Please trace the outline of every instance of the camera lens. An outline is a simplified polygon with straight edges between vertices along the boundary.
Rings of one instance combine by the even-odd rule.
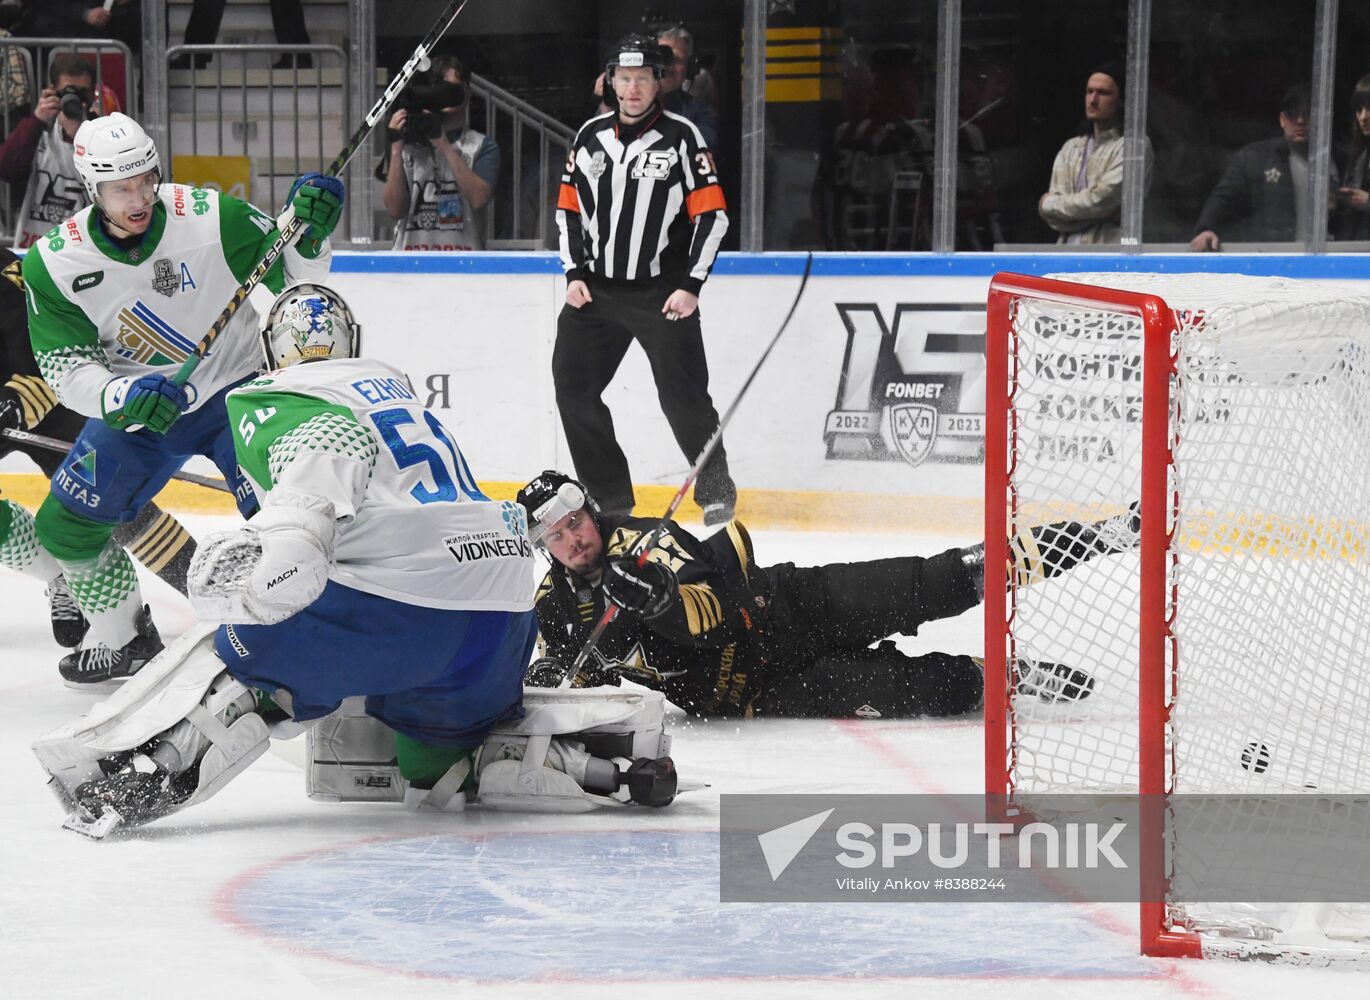
[[[87,117],[89,99],[77,88],[73,86],[64,87],[59,96],[61,113],[70,120],[77,121],[84,121]]]

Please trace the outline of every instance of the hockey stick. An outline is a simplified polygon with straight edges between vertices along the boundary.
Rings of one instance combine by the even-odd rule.
[[[636,560],[638,568],[646,564],[649,555],[666,525],[685,498],[690,488],[719,443],[726,427],[796,312],[811,273],[813,254],[808,252],[800,283],[788,312],[726,411],[663,515],[649,535]],[[583,647],[557,686],[563,688],[571,686],[592,654],[604,631],[617,615],[619,607],[610,600]]]
[[[5,429],[0,431],[0,435],[17,443],[39,447],[62,453],[70,452],[74,443],[15,429]],[[233,490],[222,480],[179,471],[170,477],[230,494]]]
[[[365,117],[363,122],[328,168],[326,175],[332,177],[339,175],[382,118],[400,92],[427,61],[430,49],[435,46],[467,4],[468,0],[452,0],[425,37]],[[280,233],[262,259],[235,292],[227,305],[172,379],[177,385],[184,385],[251,292],[263,281],[271,268],[297,236],[303,225],[295,217],[289,206],[277,222]]]

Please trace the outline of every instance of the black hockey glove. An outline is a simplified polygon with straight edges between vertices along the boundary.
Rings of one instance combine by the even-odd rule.
[[[639,568],[635,558],[624,558],[611,561],[604,576],[604,588],[610,600],[624,610],[648,619],[658,616],[668,609],[678,596],[678,585],[674,572],[661,563],[649,562]]]
[[[554,657],[547,656],[536,659],[527,669],[524,682],[526,686],[539,687],[558,687],[566,674],[568,665],[563,664]]]
[[[0,430],[21,430],[25,429],[23,405],[16,391],[6,386],[0,386]]]

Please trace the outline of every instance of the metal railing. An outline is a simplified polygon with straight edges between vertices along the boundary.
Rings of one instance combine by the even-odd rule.
[[[293,179],[305,172],[325,170],[345,144],[353,128],[350,67],[344,50],[332,45],[218,44],[171,46],[163,58],[167,84],[167,139],[164,153],[169,165],[174,155],[243,156],[251,161],[251,201],[272,213],[280,211]],[[344,176],[349,184],[370,183],[365,168],[354,159]],[[272,60],[282,56],[293,57],[290,68],[271,68]],[[299,67],[299,56],[310,56],[314,66]],[[350,238],[351,221],[347,219],[339,236]],[[208,58],[208,66],[196,67],[201,58]],[[175,68],[182,59],[191,68]]]
[[[485,210],[485,246],[489,249],[542,249],[556,246],[553,213],[561,168],[575,136],[574,130],[477,74],[469,74],[468,120],[473,99],[483,100],[486,111],[486,131],[501,147],[501,176],[495,192],[493,205]]]
[[[48,66],[54,54],[70,52],[83,56],[93,69],[97,93],[104,93],[109,68],[117,74],[108,80],[124,111],[136,116],[139,100],[133,57],[128,45],[113,39],[38,37],[8,37],[0,37],[0,111],[0,122],[4,138],[8,138],[19,121],[31,114],[43,89],[48,86]],[[25,180],[13,185],[0,181],[0,240],[9,245],[15,231],[16,215],[23,199]],[[62,208],[63,217],[50,220],[54,226],[85,206],[86,202],[78,187],[79,202]],[[118,73],[117,66],[106,67],[106,56],[119,57],[122,62],[122,73]]]

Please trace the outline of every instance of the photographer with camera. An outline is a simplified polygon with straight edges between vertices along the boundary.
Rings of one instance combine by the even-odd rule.
[[[95,72],[85,59],[73,53],[56,53],[50,60],[48,70],[50,85],[44,89],[32,114],[20,121],[0,148],[0,179],[10,184],[28,183],[15,230],[14,249],[26,249],[53,227],[89,204],[73,159],[73,139],[81,123],[96,116]]]
[[[391,218],[397,220],[393,250],[418,251],[483,250],[482,211],[491,201],[500,167],[500,149],[492,138],[465,126],[467,94],[464,68],[456,57],[444,56],[433,59],[433,78],[438,82],[428,87],[411,86],[396,100],[400,107],[389,121],[390,154],[385,161],[383,200]]]

